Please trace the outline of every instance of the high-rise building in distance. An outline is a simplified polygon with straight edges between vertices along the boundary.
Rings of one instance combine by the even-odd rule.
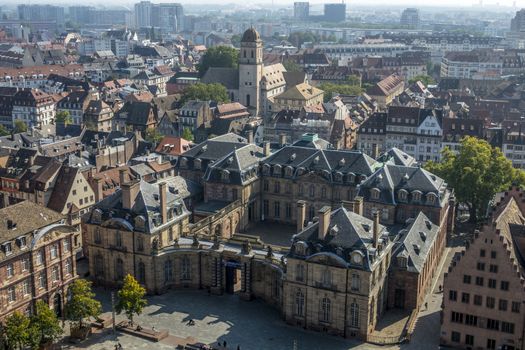
[[[341,22],[345,20],[346,18],[346,5],[343,1],[343,3],[333,3],[325,4],[324,7],[324,17],[325,21],[332,22]]]
[[[419,10],[416,8],[406,8],[402,13],[401,17],[400,22],[401,25],[406,26],[413,28],[415,28],[419,27],[420,23],[420,17]]]
[[[294,2],[294,18],[297,20],[304,20],[308,19],[309,15],[309,2]]]
[[[183,25],[184,12],[181,3],[168,3],[154,4],[149,1],[141,1],[135,5],[135,23],[137,27],[158,27],[162,30],[166,31],[175,32],[183,29]]]
[[[520,9],[522,10],[517,11],[514,18],[511,21],[511,31],[514,32],[525,32],[525,9]]]
[[[64,7],[49,5],[30,5],[22,4],[17,7],[18,14],[18,18],[21,20],[30,22],[35,21],[55,21],[58,26],[63,26],[65,22]]]

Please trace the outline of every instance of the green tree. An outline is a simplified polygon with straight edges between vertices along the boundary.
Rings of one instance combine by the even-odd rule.
[[[27,124],[24,121],[20,120],[16,120],[14,123],[14,133],[18,133],[27,132],[28,128]]]
[[[72,124],[72,118],[69,112],[67,111],[60,111],[56,113],[55,118],[55,122],[56,124],[61,123],[67,125]]]
[[[140,285],[134,277],[129,274],[124,278],[124,282],[122,287],[118,293],[118,302],[116,306],[116,310],[118,314],[125,313],[132,326],[133,324],[133,318],[134,314],[140,315],[147,304],[147,301],[144,297],[146,293],[145,288]]]
[[[361,86],[361,80],[359,76],[355,75],[349,75],[346,80],[349,85],[356,86]]]
[[[39,343],[42,344],[51,343],[58,339],[63,332],[62,328],[61,328],[59,319],[58,319],[56,314],[43,300],[38,300],[36,303],[36,313],[32,316],[30,320],[31,326],[35,331],[39,338]]]
[[[94,298],[96,293],[92,293],[91,282],[84,279],[77,279],[69,286],[70,299],[65,306],[65,312],[66,318],[76,323],[79,328],[83,327],[83,320],[92,317],[98,317],[102,311],[102,307],[100,302]]]
[[[360,86],[347,84],[323,83],[318,87],[325,92],[324,97],[325,102],[327,102],[334,96],[338,94],[349,95],[359,95],[364,91]]]
[[[0,136],[5,136],[10,134],[9,130],[6,129],[5,126],[0,124]]]
[[[232,36],[230,40],[231,40],[232,45],[235,47],[240,47],[241,37],[240,35],[236,34]]]
[[[238,68],[238,58],[239,54],[237,49],[227,46],[217,46],[215,47],[209,48],[203,56],[200,63],[197,66],[200,75],[203,76],[207,70],[211,67],[217,67]]]
[[[296,62],[289,60],[287,60],[283,62],[283,66],[285,67],[286,71],[291,72],[302,72],[303,70],[300,65],[299,66]]]
[[[499,148],[492,147],[487,141],[471,137],[464,137],[461,142],[460,148],[457,154],[446,148],[442,151],[442,160],[438,162],[427,162],[424,167],[431,172],[443,178],[454,190],[459,203],[465,203],[469,208],[471,221],[476,223],[479,218],[484,216],[489,202],[497,192],[504,190],[512,184],[524,185],[525,176],[522,170],[513,168],[512,163],[503,154]]]
[[[193,141],[194,140],[194,136],[190,128],[185,128],[183,129],[182,138],[183,138],[189,141]]]
[[[16,310],[12,315],[7,318],[2,329],[3,336],[5,339],[9,349],[20,349],[27,345],[30,337],[30,321],[28,317]]]
[[[291,33],[288,37],[288,41],[292,43],[295,47],[300,47],[306,42],[319,43],[321,40],[320,36],[311,32],[307,31],[308,32],[295,32]]]
[[[409,80],[409,83],[412,84],[418,81],[421,81],[425,86],[432,85],[436,83],[434,79],[430,76],[428,75],[419,75]]]
[[[161,141],[164,136],[155,128],[150,128],[146,130],[145,137],[146,141],[150,142],[151,143],[156,144]]]
[[[207,100],[215,101],[219,103],[225,103],[230,102],[227,90],[222,84],[216,83],[207,84],[203,83],[198,83],[187,86],[184,90],[181,97],[180,101],[181,105],[190,100],[194,100],[209,101]]]

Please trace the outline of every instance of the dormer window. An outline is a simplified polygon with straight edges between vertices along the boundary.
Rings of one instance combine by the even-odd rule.
[[[343,176],[343,174],[342,173],[338,171],[337,173],[336,171],[334,178],[336,182],[342,182]]]
[[[188,159],[185,157],[181,157],[180,160],[180,167],[184,168],[188,167],[187,166]]]
[[[263,167],[263,174],[265,175],[269,175],[270,173],[270,165],[268,164],[264,164]]]
[[[292,177],[293,175],[293,167],[289,166],[288,165],[285,169],[285,176],[288,177]]]
[[[362,265],[363,263],[363,256],[362,252],[356,250],[351,253],[351,262],[354,264],[358,265]]]
[[[376,200],[378,200],[380,196],[380,190],[377,188],[372,188],[370,191],[371,199]]]
[[[17,238],[17,243],[20,248],[21,249],[25,249],[27,247],[27,243],[26,238],[25,236],[22,236]]]
[[[194,160],[194,169],[201,170],[202,164],[202,163],[201,159],[198,159],[198,158]]]
[[[303,256],[306,255],[306,251],[307,247],[306,243],[302,241],[295,243],[295,254]]]
[[[406,201],[408,196],[408,192],[406,190],[402,189],[398,191],[398,198],[399,200],[404,202],[405,201]]]
[[[398,258],[397,256],[397,266],[401,268],[407,268],[407,258],[403,256],[399,256]]]
[[[282,169],[280,165],[279,164],[275,164],[277,165],[274,165],[273,170],[273,175],[276,176],[281,176],[282,174]]]
[[[3,250],[6,256],[10,255],[11,253],[12,255],[12,246],[10,242],[7,242],[2,245]]]
[[[437,196],[436,195],[436,194],[431,192],[426,195],[426,198],[427,204],[432,205],[434,205],[436,201]]]
[[[354,183],[356,179],[356,175],[353,173],[348,173],[347,176],[347,181],[350,183]]]
[[[139,231],[144,231],[145,227],[145,220],[144,216],[140,215],[135,218],[135,225],[136,229],[141,230]]]
[[[417,202],[421,201],[421,195],[422,195],[421,191],[417,190],[416,190],[412,192],[412,201]]]
[[[230,177],[230,172],[227,170],[223,170],[221,176],[222,180],[225,181],[229,181]]]

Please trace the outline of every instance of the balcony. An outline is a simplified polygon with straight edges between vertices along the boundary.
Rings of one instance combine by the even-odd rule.
[[[111,245],[109,247],[110,250],[114,250],[122,252],[127,252],[127,248],[125,246],[121,246]]]

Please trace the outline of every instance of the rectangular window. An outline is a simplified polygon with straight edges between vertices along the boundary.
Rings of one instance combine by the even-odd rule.
[[[482,305],[482,296],[480,295],[474,295],[474,305],[477,305],[478,306]]]
[[[494,279],[489,279],[488,282],[488,287],[491,288],[495,289],[496,287],[496,280]]]
[[[509,289],[509,282],[507,281],[501,281],[500,285],[500,289],[506,291],[510,290]]]
[[[466,345],[468,345],[473,346],[474,342],[474,336],[472,335],[468,335],[468,333],[465,337],[465,341]]]
[[[21,265],[22,271],[26,271],[29,270],[29,260],[28,258],[24,258],[21,262]]]
[[[58,255],[58,248],[57,244],[53,244],[52,246],[51,244],[50,251],[50,255],[51,259],[55,259]]]
[[[274,217],[279,218],[280,216],[280,202],[276,201],[275,203],[274,201]]]
[[[519,313],[520,311],[520,304],[522,303],[514,301],[512,303],[512,312]]]
[[[14,286],[12,286],[7,289],[8,298],[8,302],[11,303],[16,301],[16,291]]]
[[[451,341],[454,342],[458,343],[460,342],[461,334],[458,332],[452,331],[451,336]]]
[[[476,285],[481,286],[483,286],[484,282],[484,281],[483,277],[477,276],[476,277]]]
[[[38,277],[38,282],[39,288],[45,288],[46,286],[46,277],[45,272],[41,272]]]
[[[454,301],[458,300],[457,299],[457,292],[454,290],[450,290],[449,293],[449,300]]]
[[[499,302],[499,310],[503,311],[507,311],[507,308],[508,304],[507,300],[503,299],[500,299]]]
[[[477,270],[482,271],[486,270],[485,269],[485,264],[481,262],[478,262],[477,265]]]
[[[487,317],[486,324],[486,328],[492,330],[499,330],[499,322],[500,321],[488,318]]]
[[[487,339],[487,349],[490,350],[495,350],[496,348],[496,341],[493,339]]]
[[[467,303],[467,304],[469,303],[470,295],[469,293],[464,293],[463,291],[462,296],[462,303]]]
[[[269,202],[268,200],[264,200],[263,203],[263,213],[266,218],[269,214]]]
[[[25,296],[29,294],[30,294],[30,284],[29,280],[25,280],[22,285],[22,287],[23,295]]]
[[[473,315],[466,314],[465,317],[465,324],[468,325],[473,326],[477,326],[477,316]]]
[[[64,250],[65,252],[69,252],[70,250],[70,240],[68,239],[64,239],[63,244]]]
[[[451,322],[456,323],[463,323],[463,314],[461,313],[456,312],[452,311],[451,316]]]
[[[291,203],[286,203],[286,207],[285,212],[286,218],[288,218],[288,219],[292,217],[292,207]]]
[[[492,297],[488,297],[487,295],[486,300],[486,307],[492,309],[495,307],[495,299]]]
[[[493,273],[498,273],[498,265],[490,264],[489,269],[490,272]]]
[[[481,249],[480,252],[480,257],[485,257],[486,251],[485,253],[485,249]]]
[[[12,263],[8,263],[10,264],[7,264],[6,269],[6,273],[8,278],[13,277],[14,275],[14,265]]]
[[[514,334],[514,323],[511,323],[502,321],[501,330],[503,332],[511,334]]]
[[[464,275],[463,278],[463,283],[468,284],[472,283],[471,282],[471,276],[469,275]]]
[[[496,251],[491,251],[491,259],[496,259],[497,254]]]

